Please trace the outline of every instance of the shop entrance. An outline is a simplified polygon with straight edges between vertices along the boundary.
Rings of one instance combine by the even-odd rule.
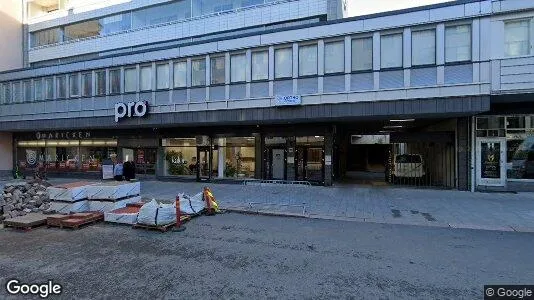
[[[476,162],[477,185],[484,186],[497,186],[504,187],[506,183],[506,139],[502,138],[477,138],[476,157],[477,157]]]
[[[297,147],[295,155],[296,159],[296,176],[297,180],[303,181],[307,181],[324,182],[324,148],[320,147]]]
[[[133,161],[135,164],[136,174],[141,175],[155,175],[156,164],[157,158],[157,148],[139,148],[135,149],[129,148],[123,148],[123,162],[129,161]]]
[[[273,179],[280,180],[284,180],[285,178],[285,150],[280,148],[273,148],[275,149],[271,149],[271,178]]]
[[[208,180],[212,177],[211,176],[210,170],[212,169],[211,166],[211,150],[209,146],[203,146],[201,147],[197,147],[197,180],[199,181]]]

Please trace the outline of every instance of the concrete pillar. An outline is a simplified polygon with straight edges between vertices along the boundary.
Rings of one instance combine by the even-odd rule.
[[[262,179],[263,175],[263,137],[260,133],[257,133],[253,134],[255,138],[255,176],[253,176],[257,179]]]
[[[470,138],[469,140],[470,132],[470,117],[465,117],[463,118],[458,118],[457,121],[456,137],[457,139],[456,143],[457,145],[457,159],[456,157],[457,165],[456,169],[457,171],[456,178],[457,184],[456,186],[458,190],[466,191],[469,189],[470,167],[470,155],[469,146]]]
[[[287,180],[291,181],[296,180],[295,165],[296,161],[295,155],[296,149],[296,141],[295,137],[290,137],[287,139],[286,166],[286,180]]]
[[[0,160],[0,177],[12,177],[12,171],[15,164],[13,157],[13,150],[17,148],[13,144],[13,140],[12,133],[0,133],[0,153],[2,153]]]
[[[217,152],[218,150],[218,178],[224,178],[225,170],[225,161],[226,163],[225,152],[226,147],[225,142],[226,138],[219,138],[218,140],[218,144],[219,146]]]
[[[325,142],[324,140],[325,145],[324,160],[325,160],[324,167],[324,185],[327,186],[331,186],[333,182],[333,175],[332,177],[333,169],[333,165],[332,167],[333,161],[333,144],[334,138],[332,132],[329,131],[325,133]]]

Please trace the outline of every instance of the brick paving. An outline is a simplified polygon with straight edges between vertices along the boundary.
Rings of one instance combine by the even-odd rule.
[[[398,187],[351,185],[339,185],[331,187],[270,185],[271,186],[248,186],[233,184],[222,184],[187,182],[142,181],[141,191],[143,197],[172,201],[178,193],[197,194],[206,185],[211,187],[222,209],[255,213],[285,215],[314,218],[394,224],[507,231],[534,232],[534,193],[474,193],[458,191],[421,189]],[[73,179],[52,179],[51,182],[58,183],[73,181]]]

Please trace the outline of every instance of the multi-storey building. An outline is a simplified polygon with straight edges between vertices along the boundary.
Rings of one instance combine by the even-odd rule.
[[[35,0],[25,2],[25,21],[21,46],[24,68],[0,73],[0,131],[7,133],[2,144],[11,145],[13,158],[3,157],[14,168],[27,169],[46,164],[49,173],[99,176],[103,160],[117,154],[118,159],[135,161],[138,172],[162,178],[210,180],[246,179],[304,180],[329,185],[338,180],[379,181],[401,184],[419,184],[462,189],[506,188],[515,190],[534,189],[534,102],[530,93],[534,91],[534,2],[519,0],[464,0],[346,19],[347,2],[330,0],[168,1],[65,1]]]

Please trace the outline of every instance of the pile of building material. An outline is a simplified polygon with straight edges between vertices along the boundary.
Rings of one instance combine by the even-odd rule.
[[[41,213],[29,213],[29,214],[8,219],[4,220],[4,226],[14,228],[16,229],[29,230],[46,224],[48,218],[57,218],[64,217],[64,215],[45,215]]]
[[[85,213],[76,213],[67,215],[51,216],[47,217],[47,224],[50,228],[52,226],[62,228],[67,228],[78,229],[82,226],[92,224],[104,220],[104,214],[100,212],[87,212]]]
[[[55,186],[48,189],[52,200],[48,212],[55,212],[64,214],[86,212],[101,212],[105,213],[116,209],[125,207],[127,203],[133,203],[138,202],[142,199],[139,195],[140,191],[140,182],[103,182],[99,183],[87,182],[76,182],[70,184]]]
[[[0,221],[7,219],[26,215],[33,212],[33,213],[45,211],[50,208],[50,201],[47,191],[46,193],[47,186],[46,182],[38,183],[40,182],[29,182],[21,181],[17,182],[7,183],[4,187],[3,194],[0,195],[0,209],[3,213],[0,217]]]

